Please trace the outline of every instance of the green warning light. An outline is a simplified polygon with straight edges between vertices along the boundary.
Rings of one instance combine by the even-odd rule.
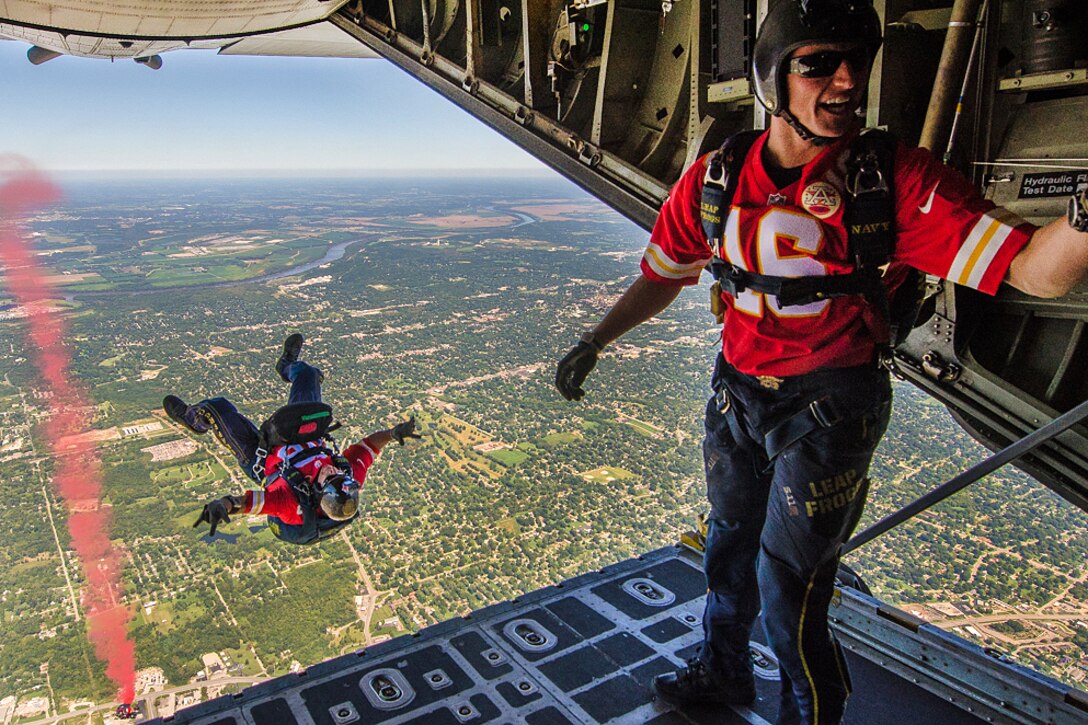
[[[583,23],[581,26],[581,31],[584,32],[589,32],[592,26],[588,23]]]

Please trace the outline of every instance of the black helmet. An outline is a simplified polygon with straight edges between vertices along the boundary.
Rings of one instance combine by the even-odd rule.
[[[757,36],[752,53],[752,81],[757,99],[773,115],[783,115],[788,107],[786,84],[787,60],[793,51],[805,45],[828,43],[856,43],[871,48],[870,61],[874,58],[882,43],[881,22],[870,0],[773,0],[770,8]]]
[[[335,521],[345,521],[351,519],[357,514],[359,485],[349,475],[340,473],[330,476],[321,487],[320,507],[327,517]]]

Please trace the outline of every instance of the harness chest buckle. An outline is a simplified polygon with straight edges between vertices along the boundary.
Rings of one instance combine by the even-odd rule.
[[[251,467],[251,469],[258,478],[262,477],[262,473],[264,468],[264,464],[268,454],[267,450],[261,447],[258,447],[255,452],[255,457],[254,462]]]
[[[886,194],[890,191],[881,168],[879,157],[875,151],[871,150],[858,159],[856,167],[850,170],[847,180],[847,190],[853,198],[874,193]]]

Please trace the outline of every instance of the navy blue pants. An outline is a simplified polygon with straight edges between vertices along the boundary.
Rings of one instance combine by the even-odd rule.
[[[859,521],[868,489],[867,471],[874,451],[888,424],[892,394],[887,373],[873,366],[821,371],[783,379],[759,379],[737,372],[719,356],[713,380],[715,392],[706,409],[704,457],[711,510],[704,563],[708,586],[701,659],[708,668],[727,678],[742,677],[753,670],[747,649],[753,625],[762,607],[767,640],[779,661],[782,683],[779,723],[817,725],[840,722],[850,687],[846,666],[826,620],[842,545]]]
[[[247,476],[260,484],[264,478],[263,471],[254,470],[257,458],[258,428],[252,421],[238,411],[234,404],[224,397],[218,397],[203,400],[190,408],[196,428],[211,429],[222,444],[230,450]],[[288,404],[321,401],[321,372],[304,361],[296,361],[288,366],[284,373],[291,382]]]

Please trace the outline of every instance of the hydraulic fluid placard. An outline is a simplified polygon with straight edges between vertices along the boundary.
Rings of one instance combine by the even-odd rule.
[[[1060,171],[1025,174],[1022,179],[1018,198],[1040,198],[1069,196],[1088,186],[1088,170],[1081,171]]]

